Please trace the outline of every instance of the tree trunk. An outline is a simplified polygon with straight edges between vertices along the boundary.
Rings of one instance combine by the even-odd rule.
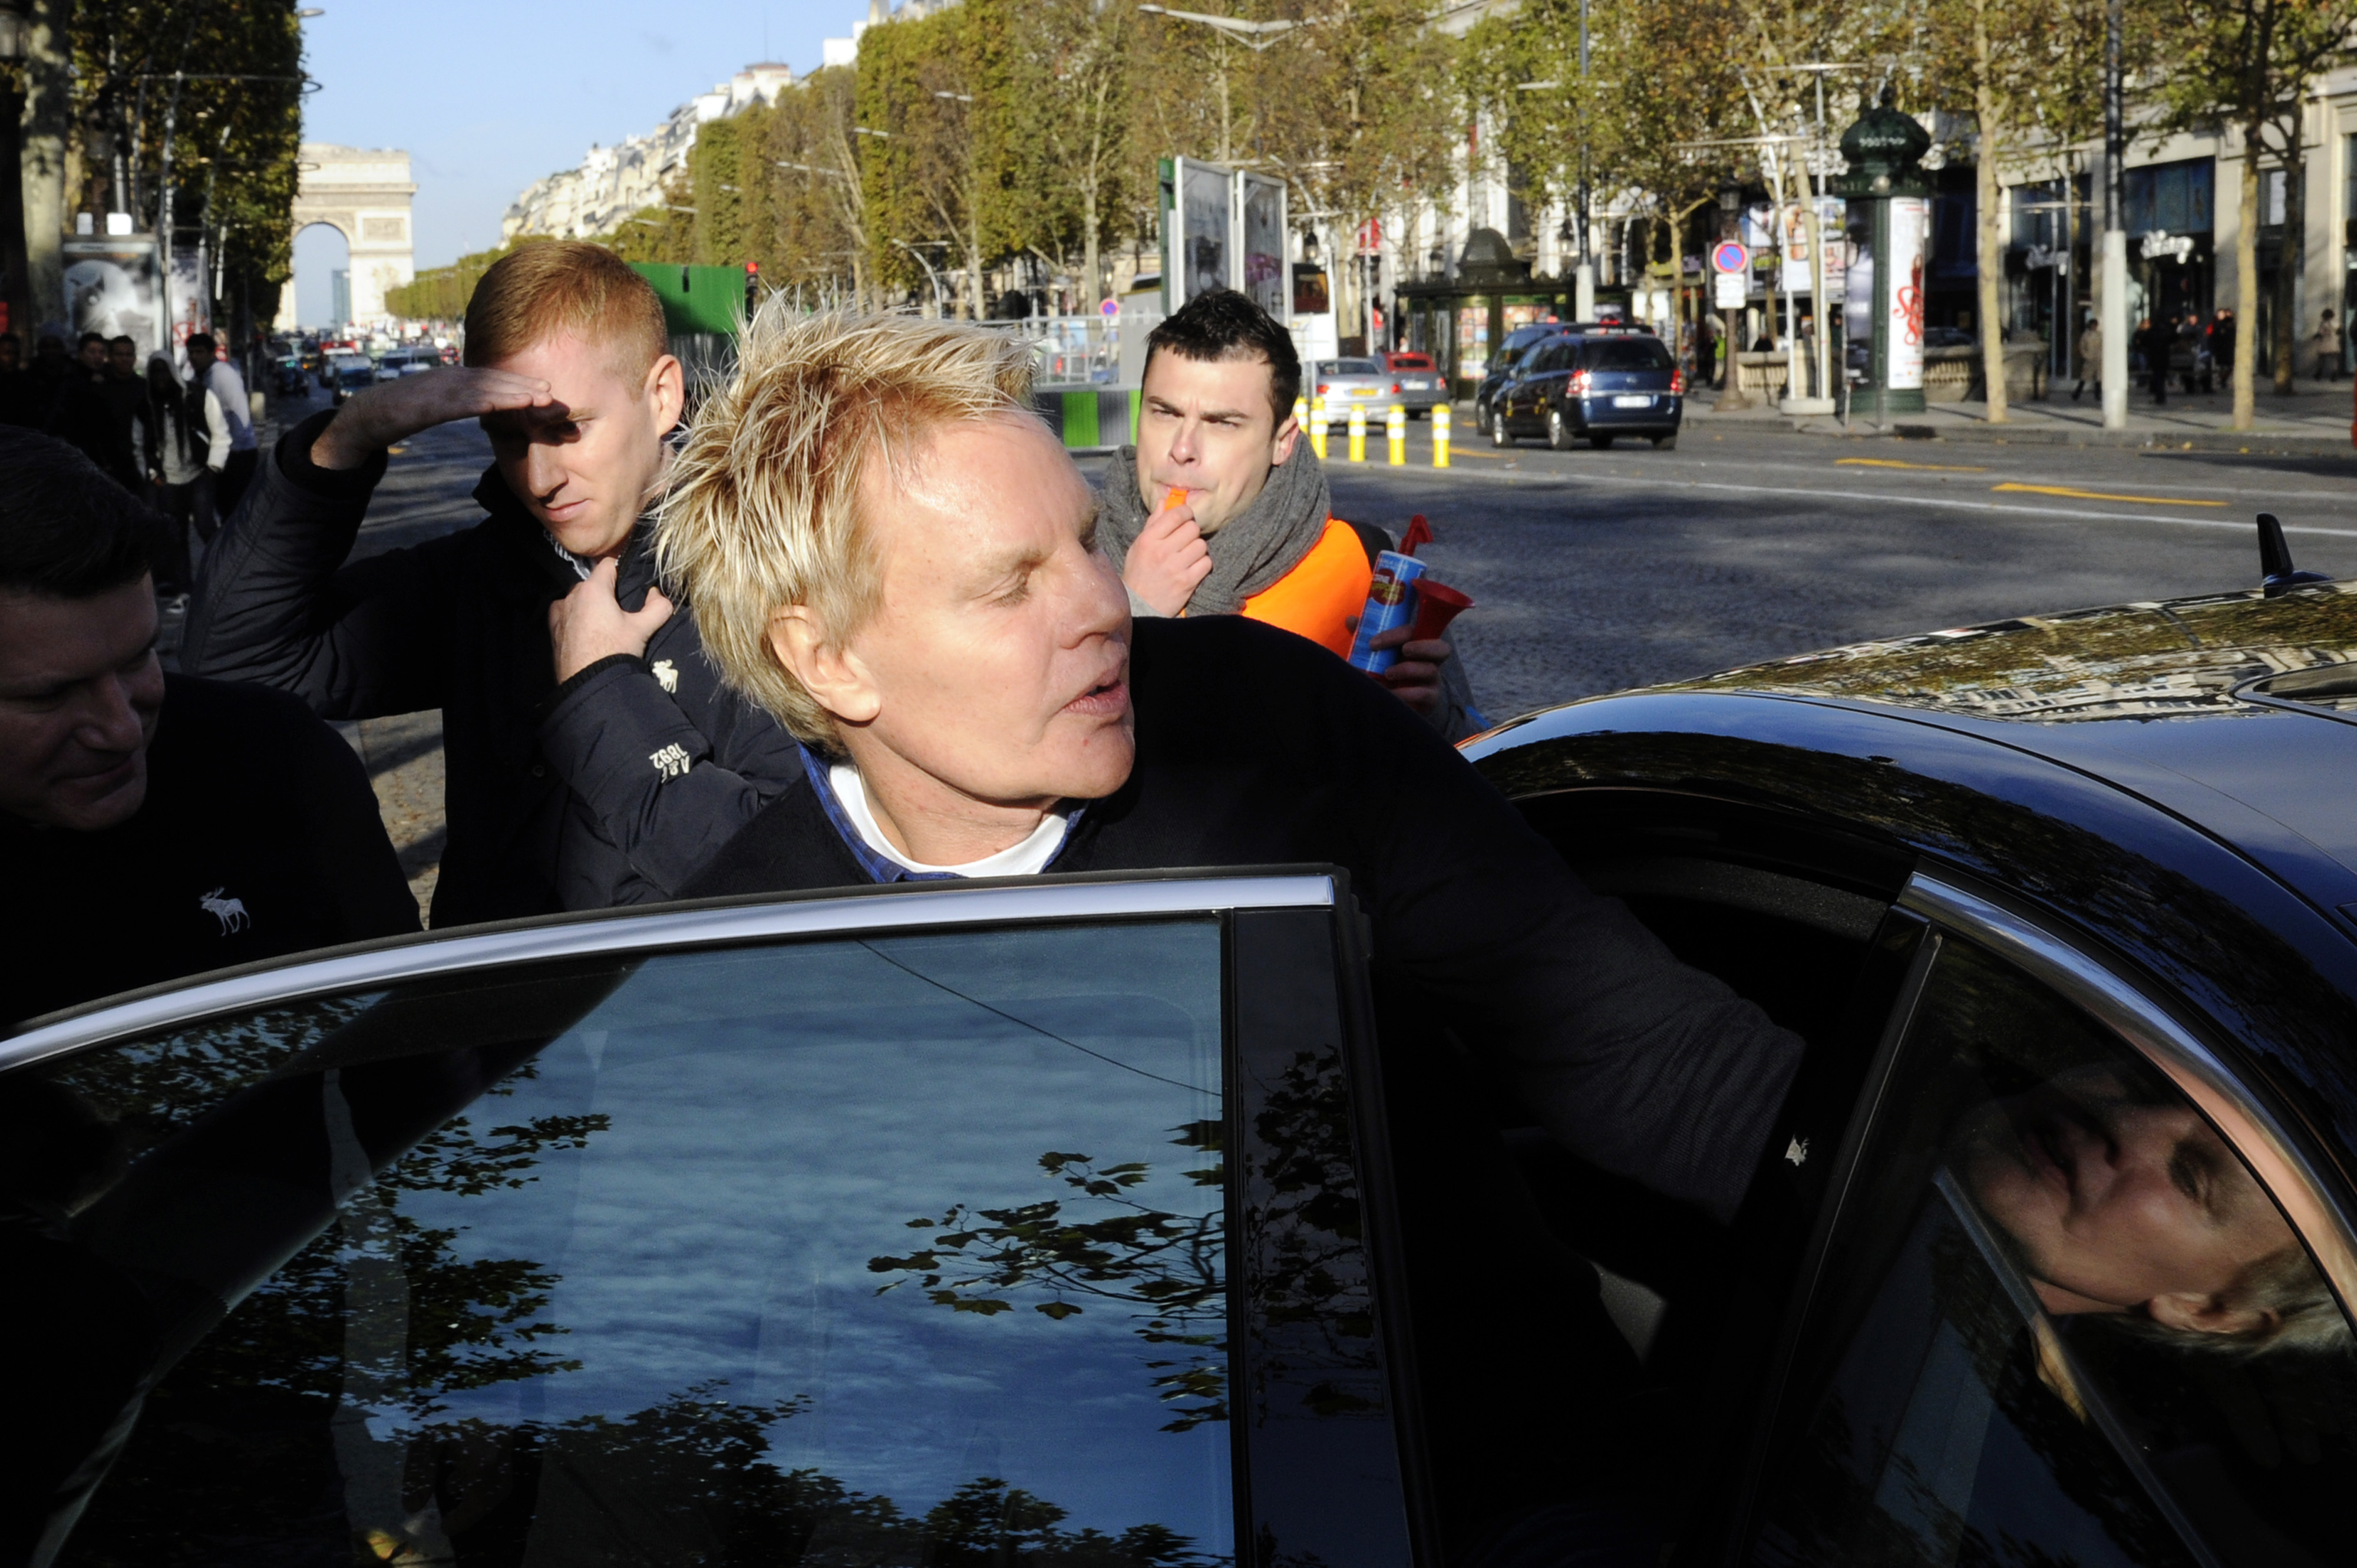
[[[967,306],[969,319],[979,322],[985,317],[982,242],[979,227],[978,189],[971,194],[968,203],[966,248],[968,256],[967,275]]]
[[[2292,392],[2300,333],[2298,301],[2305,258],[2304,145],[2304,105],[2295,114],[2286,167],[2286,202],[2279,248],[2275,306],[2273,388],[2279,395]]]
[[[1092,178],[1082,181],[1083,266],[1088,313],[1092,317],[1100,315],[1104,294],[1101,265],[1097,180]]]
[[[35,0],[28,21],[23,70],[26,87],[20,158],[23,221],[27,251],[25,282],[32,318],[21,325],[28,336],[45,322],[61,320],[66,313],[62,239],[67,223],[67,149],[72,128],[70,28],[74,0]]]
[[[2244,143],[2238,209],[2236,305],[2236,325],[2233,374],[2233,429],[2249,431],[2254,424],[2256,347],[2255,325],[2258,302],[2257,240],[2259,213],[2261,126],[2255,122],[2243,126]],[[2166,356],[2166,345],[2158,350]]]
[[[2000,299],[2003,262],[2003,236],[1998,226],[2001,194],[1998,166],[1999,130],[1992,80],[1986,0],[1975,0],[1974,10],[1975,98],[1978,136],[1975,163],[1977,220],[1977,311],[1987,420],[1993,424],[2008,421]]]

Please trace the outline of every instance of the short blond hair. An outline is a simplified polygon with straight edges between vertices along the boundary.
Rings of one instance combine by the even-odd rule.
[[[668,351],[668,337],[661,300],[651,283],[610,251],[584,242],[541,241],[524,244],[495,263],[478,281],[466,310],[464,362],[470,367],[493,366],[551,338],[567,335],[614,348],[619,368],[629,381],[642,381],[659,358]]]
[[[735,374],[698,409],[660,513],[654,542],[660,570],[690,604],[704,644],[727,684],[775,716],[797,737],[834,755],[843,749],[832,717],[778,660],[768,635],[780,610],[799,605],[813,609],[830,640],[850,638],[877,608],[881,566],[860,513],[859,495],[874,463],[906,488],[938,428],[1028,412],[1034,360],[1019,338],[1000,328],[897,315],[797,314],[774,295],[746,329]]]

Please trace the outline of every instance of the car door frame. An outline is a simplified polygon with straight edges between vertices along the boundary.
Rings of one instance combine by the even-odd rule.
[[[1930,864],[1919,867],[1893,904],[1893,914],[1921,920],[1925,928],[1844,1133],[1782,1322],[1749,1440],[1737,1462],[1731,1502],[1709,1557],[1727,1565],[1742,1563],[1757,1535],[1771,1442],[1789,1423],[1792,1368],[1822,1293],[1827,1262],[1852,1197],[1857,1167],[1901,1052],[1914,1034],[1920,1003],[1947,939],[1974,943],[2077,1006],[2165,1076],[2200,1109],[2276,1200],[2353,1323],[2357,1313],[2357,1209],[2330,1178],[2331,1165],[2274,1105],[2254,1073],[2234,1067],[2218,1031],[2181,1001],[2165,1001],[2126,964],[2056,917],[1966,873]]]
[[[1223,1100],[1232,1174],[1229,1185],[1231,1456],[1237,1553],[1260,1558],[1262,1541],[1383,1568],[1438,1562],[1417,1412],[1368,972],[1370,937],[1343,871],[1331,865],[978,879],[726,899],[400,937],[202,975],[84,1005],[0,1040],[0,1077],[211,1019],[336,994],[570,960],[749,947],[877,933],[1004,929],[1211,916],[1222,922]],[[1275,1358],[1298,1380],[1303,1347],[1277,1348],[1254,1313],[1245,1262],[1262,1224],[1243,1201],[1244,1157],[1256,1148],[1247,1087],[1254,1065],[1293,1054],[1321,1021],[1329,1023],[1346,1089],[1368,1306],[1373,1319],[1372,1383],[1385,1402],[1367,1418],[1383,1426],[1345,1448],[1313,1419],[1247,1421],[1248,1390]]]

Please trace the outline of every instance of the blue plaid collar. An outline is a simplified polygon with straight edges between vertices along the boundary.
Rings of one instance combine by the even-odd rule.
[[[869,845],[851,821],[833,786],[830,772],[831,764],[805,745],[797,744],[806,776],[831,824],[856,862],[873,883],[887,884],[903,881],[946,881],[962,879],[959,873],[944,871],[916,872],[884,855]],[[1066,819],[1065,834],[1041,869],[1051,869],[1071,843],[1072,834],[1087,808],[1084,804],[1072,810]]]

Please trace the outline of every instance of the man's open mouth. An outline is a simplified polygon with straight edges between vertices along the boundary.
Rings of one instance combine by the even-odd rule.
[[[1125,667],[1116,671],[1105,680],[1089,688],[1065,706],[1065,712],[1084,716],[1117,716],[1127,709],[1128,698]]]

